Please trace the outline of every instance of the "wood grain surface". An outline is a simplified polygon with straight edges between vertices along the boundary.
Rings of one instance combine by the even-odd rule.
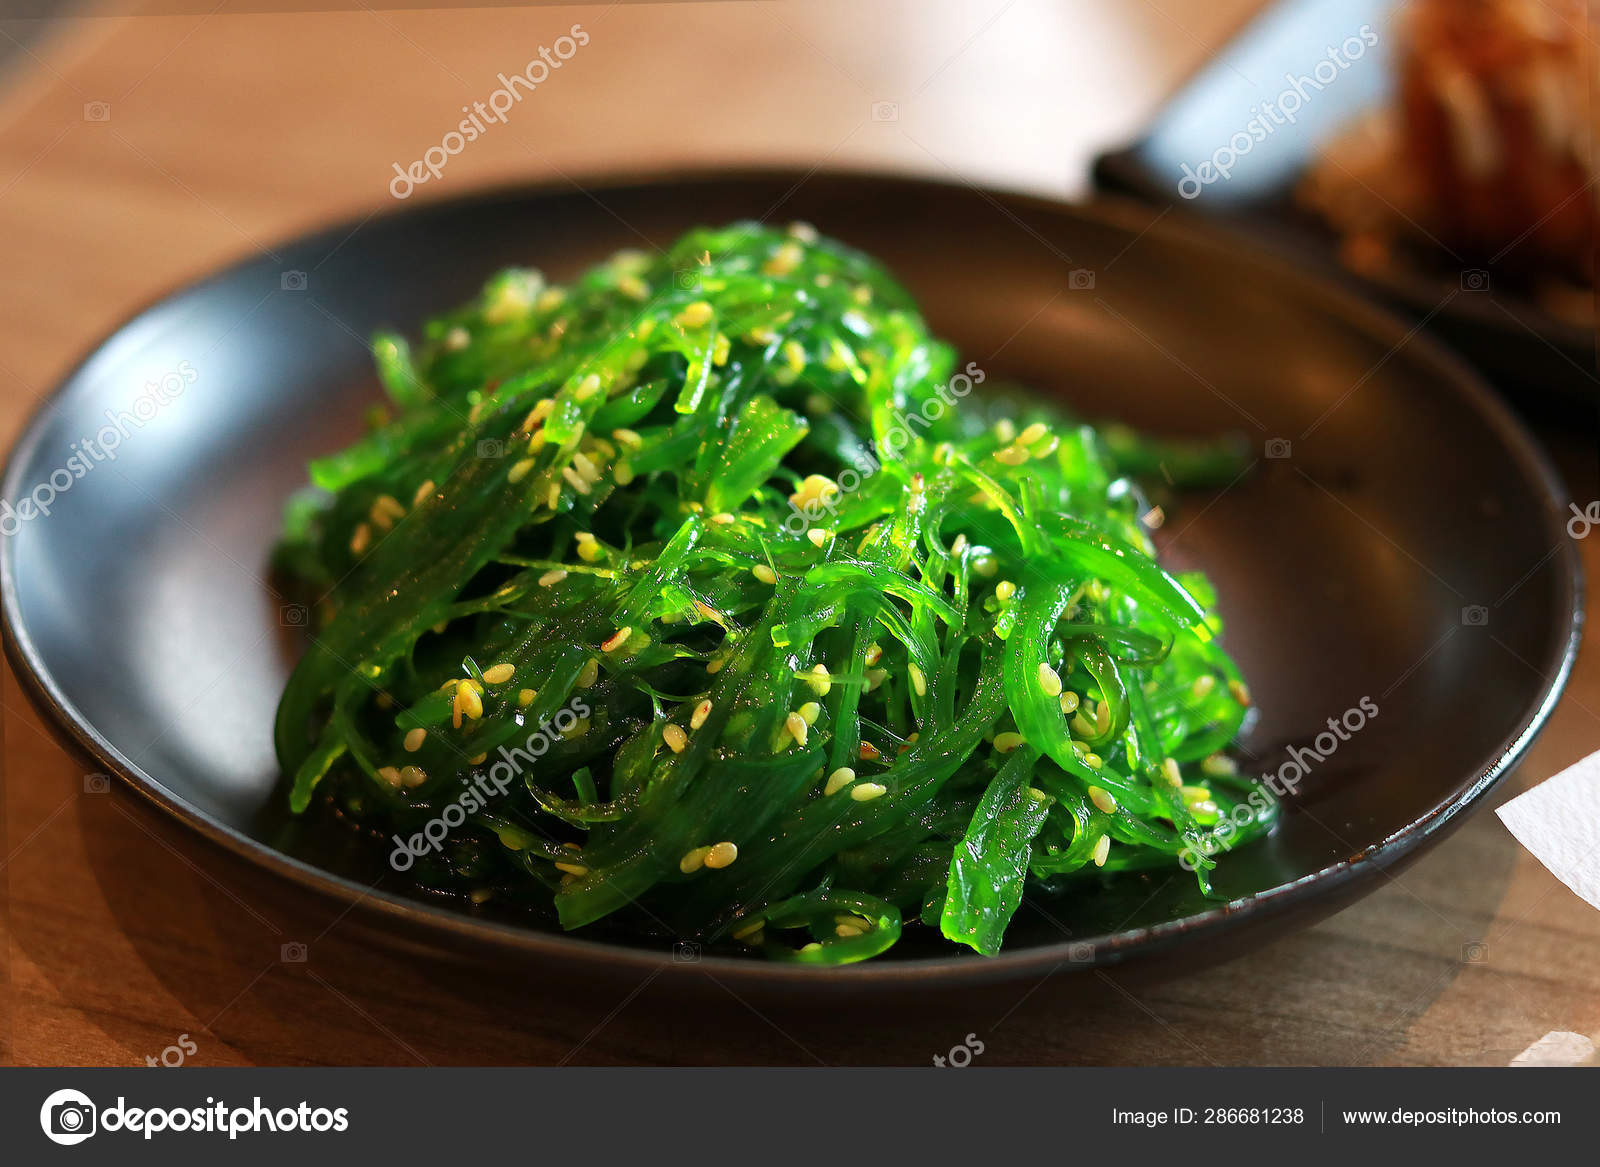
[[[160,292],[308,228],[385,208],[393,163],[413,160],[542,44],[582,22],[592,42],[416,197],[453,194],[485,184],[692,163],[758,161],[908,170],[1070,195],[1082,192],[1091,153],[1131,135],[1166,90],[1223,42],[1257,0],[1131,0],[637,4],[415,11],[304,3],[162,0],[158,16],[97,8],[19,49],[0,92],[0,440],[6,446],[67,367],[122,317]],[[1135,1063],[1502,1064],[1550,1030],[1600,1034],[1600,915],[1558,883],[1486,812],[1355,907],[1243,957],[1171,980],[1090,973],[951,998],[864,1004],[747,1000],[714,984],[687,1000],[646,981],[574,988],[516,971],[449,965],[392,951],[338,909],[291,899],[121,793],[86,788],[82,766],[56,744],[8,673],[4,685],[4,953],[0,1005],[5,1060],[21,1064],[335,1064],[638,1063],[925,1064],[974,1033],[984,1042],[983,1064]],[[1571,688],[1524,765],[1495,795],[1498,802],[1600,747],[1600,659],[1593,620]],[[1550,433],[1580,498],[1594,495],[1594,447]],[[1583,544],[1591,578],[1600,573],[1600,533]],[[1462,678],[1488,701],[1493,678]],[[304,945],[305,960],[284,960],[285,945]]]

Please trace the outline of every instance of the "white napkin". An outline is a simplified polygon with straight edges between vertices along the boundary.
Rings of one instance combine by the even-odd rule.
[[[1561,881],[1592,906],[1600,908],[1600,752],[1583,759],[1502,806],[1496,812],[1515,838]]]

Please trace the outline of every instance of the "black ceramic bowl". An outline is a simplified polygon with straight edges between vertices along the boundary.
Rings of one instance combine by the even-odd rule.
[[[3,491],[13,507],[69,463],[75,449],[171,371],[184,369],[151,416],[127,421],[115,457],[59,484],[46,515],[0,517],[4,624],[12,663],[45,713],[105,768],[214,842],[323,895],[359,902],[369,924],[446,950],[522,954],[576,970],[675,967],[663,945],[543,931],[489,908],[466,910],[412,893],[357,839],[288,819],[270,744],[272,715],[295,651],[297,609],[285,608],[265,577],[284,498],[302,483],[306,459],[346,443],[376,391],[363,341],[380,324],[405,328],[469,295],[500,264],[530,262],[563,279],[616,247],[664,245],[689,225],[745,217],[802,218],[885,259],[922,301],[936,329],[996,377],[1014,377],[1091,415],[1179,433],[1240,432],[1258,454],[1252,469],[1227,489],[1181,500],[1161,534],[1174,563],[1206,569],[1220,588],[1229,646],[1252,683],[1261,715],[1243,744],[1273,770],[1364,699],[1378,709],[1363,728],[1312,765],[1278,832],[1221,864],[1212,901],[1186,875],[1137,876],[1021,910],[1000,957],[987,961],[923,934],[879,962],[826,971],[709,955],[694,968],[747,987],[959,983],[1116,961],[1169,949],[1180,959],[1263,936],[1265,923],[1313,919],[1440,834],[1516,761],[1546,717],[1570,669],[1580,617],[1580,578],[1560,486],[1524,431],[1462,366],[1382,313],[1287,267],[1126,206],[1077,207],[915,180],[838,174],[756,173],[500,192],[402,210],[286,245],[158,302],[97,347],[34,419],[11,456]]]

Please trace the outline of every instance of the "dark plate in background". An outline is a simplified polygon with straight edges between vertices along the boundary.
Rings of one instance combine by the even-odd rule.
[[[1456,260],[1446,253],[1395,266],[1377,278],[1355,274],[1339,263],[1339,238],[1320,220],[1295,204],[1293,191],[1322,144],[1365,111],[1385,105],[1391,89],[1394,0],[1283,0],[1272,5],[1165,102],[1138,143],[1096,160],[1095,179],[1102,188],[1188,214],[1204,216],[1258,244],[1269,245],[1305,268],[1339,279],[1420,320],[1524,403],[1595,423],[1600,397],[1594,330],[1551,315],[1503,272]],[[1194,198],[1178,193],[1185,166],[1196,168],[1247,126],[1263,100],[1273,100],[1296,80],[1306,97],[1293,125],[1278,126],[1237,160],[1228,178],[1201,185]],[[1319,90],[1313,68],[1367,25],[1378,40]]]
[[[497,266],[520,261],[565,279],[618,246],[664,245],[688,225],[745,217],[802,218],[885,259],[922,301],[936,329],[989,372],[1059,394],[1082,412],[1184,434],[1239,430],[1261,457],[1231,488],[1181,501],[1161,535],[1174,563],[1206,569],[1220,587],[1229,646],[1254,686],[1261,717],[1244,743],[1270,770],[1366,696],[1380,714],[1312,772],[1273,838],[1228,858],[1216,878],[1226,901],[1204,901],[1188,876],[1138,876],[1019,912],[1003,956],[987,962],[926,935],[910,937],[888,960],[831,971],[708,956],[695,968],[748,987],[975,982],[1174,949],[1175,959],[1201,958],[1271,922],[1310,921],[1437,835],[1515,762],[1550,710],[1570,667],[1581,613],[1579,570],[1559,485],[1519,425],[1462,366],[1379,311],[1287,267],[1135,206],[1075,207],[910,179],[782,172],[499,193],[416,207],[292,243],[161,301],[117,331],[76,370],[27,429],[8,466],[4,494],[13,501],[42,481],[149,381],[188,361],[198,379],[98,466],[0,543],[0,584],[8,652],[31,694],[77,745],[204,836],[316,892],[360,903],[372,924],[446,949],[518,953],[589,971],[659,967],[666,948],[544,932],[493,911],[442,904],[397,886],[381,851],[286,817],[269,739],[274,709],[292,660],[295,629],[263,577],[285,497],[303,482],[305,460],[346,443],[376,392],[363,339],[381,324],[406,328],[469,295]]]

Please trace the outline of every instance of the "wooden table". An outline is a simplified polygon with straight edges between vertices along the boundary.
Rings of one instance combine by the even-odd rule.
[[[506,180],[713,159],[900,168],[1062,193],[1082,191],[1087,157],[1133,131],[1167,87],[1212,51],[1257,0],[1206,4],[1074,2],[701,4],[410,12],[324,2],[343,11],[263,13],[290,3],[195,0],[159,0],[164,15],[104,16],[59,26],[0,91],[0,435],[7,444],[69,362],[143,300],[309,226],[385,207],[392,163],[412,160],[538,47],[581,22],[592,40],[507,121],[455,158],[430,195]],[[985,1042],[984,1063],[1504,1063],[1549,1030],[1600,1033],[1600,918],[1521,850],[1491,814],[1481,813],[1425,860],[1344,913],[1236,961],[1165,984],[1094,975],[899,1015],[752,1005],[729,994],[686,1007],[649,982],[579,1004],[514,977],[466,976],[369,945],[337,911],[282,910],[207,849],[120,795],[86,791],[80,766],[54,744],[8,674],[3,695],[6,775],[5,1055],[20,1064],[269,1063],[925,1063],[974,1032]],[[1502,799],[1600,747],[1600,659],[1594,624],[1567,697]],[[1593,451],[1572,450],[1568,468],[1592,476]],[[1600,578],[1600,536],[1584,544],[1591,577]],[[310,959],[283,962],[283,944],[304,942]]]

